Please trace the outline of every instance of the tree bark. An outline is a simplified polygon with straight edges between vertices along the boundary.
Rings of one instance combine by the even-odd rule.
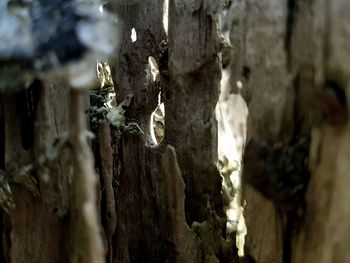
[[[0,109],[0,204],[3,209],[0,216],[2,233],[0,261],[9,262],[157,262],[238,262],[237,254],[232,241],[226,238],[224,206],[221,193],[222,181],[215,164],[217,160],[217,126],[213,111],[218,100],[222,65],[220,59],[222,44],[218,38],[218,17],[220,2],[212,0],[169,0],[169,36],[165,33],[162,24],[163,1],[111,1],[109,8],[117,13],[124,24],[120,52],[116,56],[115,73],[117,101],[132,100],[121,107],[125,113],[125,123],[117,129],[104,121],[98,125],[93,143],[94,157],[85,135],[87,119],[83,110],[87,92],[73,91],[73,102],[70,106],[70,87],[62,83],[36,81],[27,89],[12,95],[1,94]],[[290,210],[286,210],[251,186],[245,186],[246,205],[245,214],[248,231],[245,250],[246,257],[258,262],[347,262],[350,222],[349,195],[347,191],[349,144],[347,96],[349,92],[349,17],[350,5],[344,0],[334,2],[299,0],[232,0],[227,17],[230,31],[231,59],[227,69],[231,92],[237,92],[237,86],[243,85],[241,92],[249,107],[248,138],[263,142],[268,142],[271,150],[277,145],[291,145],[291,141],[304,137],[311,137],[308,165],[311,175],[306,195],[306,208],[301,204],[303,214],[291,218]],[[157,105],[160,90],[165,107],[165,138],[158,146],[150,138],[150,117]],[[160,76],[153,79],[149,63],[151,55],[157,62]],[[248,158],[245,167],[254,164],[257,160]],[[132,29],[136,32],[137,40],[130,39]]]
[[[216,20],[217,5],[209,1],[200,1],[191,7],[184,1],[170,1],[169,12],[169,36],[168,41],[162,27],[162,19],[163,2],[142,1],[131,5],[115,6],[115,10],[124,19],[125,29],[119,57],[119,66],[116,70],[120,101],[132,93],[134,97],[126,115],[136,121],[143,132],[139,134],[122,134],[117,179],[119,184],[116,200],[117,227],[114,242],[113,262],[137,262],[141,261],[154,262],[217,262],[219,258],[233,258],[234,254],[225,248],[222,239],[222,222],[216,214],[223,216],[221,196],[221,180],[215,166],[216,150],[216,124],[214,118],[214,107],[218,98],[220,71],[218,56]],[[156,147],[149,142],[149,127],[150,115],[157,105],[158,94],[162,89],[166,113],[164,142]],[[153,56],[159,65],[160,79],[153,83],[147,70],[148,56]],[[137,38],[136,42],[131,42],[130,33],[132,28],[136,30]],[[169,45],[169,70],[167,66],[167,51],[163,47],[167,40]],[[186,196],[183,192],[184,186],[181,175],[185,182]],[[198,49],[188,49],[189,46],[198,46]],[[193,228],[188,227],[197,220]],[[186,11],[181,11],[184,6]]]
[[[112,4],[112,9],[123,19],[124,27],[116,71],[117,93],[118,100],[122,101],[129,95],[133,94],[133,99],[126,113],[127,118],[139,126],[135,134],[127,132],[120,137],[114,173],[118,186],[116,193],[116,230],[113,239],[113,262],[139,262],[143,261],[154,262],[163,262],[167,256],[166,225],[163,188],[165,183],[160,171],[160,150],[151,146],[150,133],[150,117],[157,105],[160,88],[159,82],[153,82],[148,64],[148,58],[152,55],[158,62],[160,53],[159,46],[161,41],[166,39],[162,26],[162,19],[163,1],[138,1],[134,3]],[[137,40],[132,43],[131,34],[133,27],[136,32]]]
[[[214,111],[218,98],[221,73],[218,55],[219,50],[217,32],[217,19],[219,4],[214,1],[197,1],[190,3],[183,1],[170,1],[169,10],[169,62],[170,84],[166,91],[166,110],[170,113],[166,115],[166,142],[174,146],[178,154],[179,162],[186,185],[186,220],[189,225],[194,221],[203,222],[207,217],[208,202],[218,215],[223,216],[221,190],[221,179],[215,165],[217,158],[217,128]]]

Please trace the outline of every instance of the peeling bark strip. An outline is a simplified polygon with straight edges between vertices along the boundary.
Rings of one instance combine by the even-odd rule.
[[[195,237],[194,233],[189,228],[185,219],[184,202],[185,196],[184,189],[185,191],[185,186],[177,160],[175,149],[170,146],[166,146],[165,150],[162,156],[162,167],[165,179],[167,183],[166,186],[167,211],[169,219],[169,227],[171,231],[170,239],[174,246],[174,250],[169,252],[168,258],[169,262],[186,262],[190,259],[196,261],[200,256],[199,244]]]
[[[170,81],[165,93],[166,100],[165,105],[166,110],[165,127],[165,141],[175,147],[178,154],[179,163],[186,186],[186,220],[189,225],[196,221],[203,222],[207,217],[207,208],[208,200],[219,216],[223,216],[221,192],[221,178],[215,165],[217,158],[217,134],[214,113],[215,105],[218,99],[220,76],[221,78],[218,55],[217,24],[217,16],[219,1],[201,0],[194,1],[171,0],[169,4],[169,67]]]
[[[105,198],[105,215],[100,216],[106,219],[105,225],[104,223],[105,236],[107,243],[107,262],[111,263],[113,254],[112,238],[116,228],[116,217],[115,200],[114,191],[112,183],[113,179],[113,153],[111,143],[112,141],[111,136],[111,132],[109,123],[104,122],[99,125],[99,134],[101,166],[101,172],[103,184],[103,191]]]
[[[86,125],[87,121],[85,114],[85,104],[88,97],[88,90],[76,89],[71,89],[70,133],[70,137],[74,159],[74,169],[72,191],[71,224],[71,231],[72,245],[70,253],[70,261],[73,263],[77,262],[98,263],[105,262],[102,239],[101,238],[97,213],[97,190],[96,186],[97,181],[97,177],[94,171],[94,165],[93,156],[87,141],[88,137],[88,133]]]
[[[175,149],[168,145],[163,149],[161,158],[162,174],[165,180],[164,189],[166,193],[165,197],[167,213],[169,234],[168,239],[171,244],[168,253],[167,262],[173,263],[188,262],[195,263],[238,262],[232,242],[225,241],[222,235],[222,230],[221,221],[213,210],[208,207],[208,215],[207,220],[201,223],[194,222],[190,228],[186,222],[185,214],[184,210],[185,206],[184,202],[185,196],[184,192],[185,186],[179,166]]]

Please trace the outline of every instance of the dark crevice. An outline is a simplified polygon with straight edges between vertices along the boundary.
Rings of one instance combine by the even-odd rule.
[[[0,210],[0,236],[1,234],[0,243],[0,262],[6,262],[5,253],[4,255],[5,248],[3,243],[4,231],[3,214],[2,210],[1,212]]]
[[[32,149],[34,142],[34,138],[35,124],[38,102],[39,102],[42,85],[39,80],[35,80],[26,90],[21,91],[18,95],[18,100],[17,105],[20,116],[21,122],[21,139],[22,147],[26,150]]]
[[[334,125],[342,125],[346,124],[348,120],[347,99],[345,91],[343,87],[337,81],[331,80],[327,80],[324,85],[322,93],[318,96],[319,103],[322,109],[329,124]]]
[[[347,105],[347,100],[345,91],[338,82],[337,82],[333,80],[327,80],[324,87],[325,91],[333,94],[334,95],[336,100],[342,105],[346,107]]]
[[[296,20],[297,6],[297,0],[288,0],[287,3],[287,13],[286,28],[285,43],[285,47],[287,58],[287,63],[288,69],[290,69],[292,61],[292,39]]]
[[[247,254],[243,257],[245,258],[240,258],[239,261],[239,263],[254,263],[258,262],[254,259],[254,257],[248,254]]]
[[[332,20],[332,16],[330,13],[331,3],[333,1],[327,1],[327,0],[323,2],[325,2],[324,15],[325,18],[323,28],[324,26],[323,45],[323,70],[325,75],[327,72],[327,65],[329,60],[330,54],[331,45],[330,41],[331,37]]]
[[[292,259],[291,260],[292,254],[292,237],[294,225],[293,222],[293,217],[292,217],[289,215],[287,215],[286,224],[285,222],[285,227],[283,235],[283,247],[282,262],[285,263],[291,263]]]
[[[0,170],[5,170],[5,124],[3,107],[2,98],[0,98]]]
[[[293,110],[293,119],[294,117],[293,123],[294,123],[292,140],[296,140],[299,136],[301,132],[302,128],[302,122],[299,110],[299,103],[298,105],[299,99],[300,89],[299,85],[300,77],[299,72],[294,79],[293,82],[294,93]]]
[[[251,72],[251,71],[250,67],[246,66],[244,66],[242,67],[242,71],[241,73],[245,80],[248,81],[249,81],[250,76]]]

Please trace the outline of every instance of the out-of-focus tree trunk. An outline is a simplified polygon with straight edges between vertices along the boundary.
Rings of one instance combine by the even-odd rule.
[[[0,68],[1,74],[0,117],[1,151],[0,184],[1,230],[1,262],[104,262],[104,254],[97,200],[97,178],[89,140],[92,136],[87,127],[88,120],[87,115],[89,91],[87,85],[92,85],[97,54],[107,58],[110,51],[117,47],[117,42],[108,16],[101,15],[97,17],[97,10],[86,8],[82,16],[80,12],[78,27],[76,11],[86,5],[74,1],[25,3],[19,2],[2,1],[0,6],[1,18],[1,49]],[[100,39],[92,40],[91,35],[95,36],[97,23],[101,31],[110,31],[111,35],[108,39],[108,47],[102,48]],[[81,76],[73,72],[74,64],[80,62],[91,63],[89,70],[79,67]],[[73,89],[73,82],[81,89]],[[84,77],[76,82],[76,77]],[[57,15],[52,18],[53,12]],[[49,59],[46,52],[50,53]]]
[[[4,253],[3,262],[103,262],[104,256],[100,225],[97,218],[96,185],[96,178],[93,161],[87,140],[86,127],[87,120],[85,114],[87,98],[87,91],[75,91],[80,95],[73,98],[70,94],[68,85],[59,86],[54,83],[44,85],[36,80],[30,88],[14,95],[2,95],[1,99],[2,113],[2,132],[4,165],[1,198],[7,198],[13,195],[13,208],[2,214],[3,224],[2,248]],[[3,192],[7,179],[12,193]],[[70,142],[68,137],[69,127],[71,127],[71,135]]]
[[[319,1],[295,0],[263,1],[259,0],[237,1],[233,0],[231,7],[231,42],[233,49],[231,68],[231,85],[235,87],[236,81],[242,81],[243,85],[242,93],[248,104],[249,114],[248,137],[275,143],[286,143],[298,137],[311,135],[310,154],[308,164],[311,176],[306,195],[306,213],[300,222],[294,222],[294,229],[289,231],[284,216],[274,204],[251,187],[246,187],[246,206],[245,213],[248,232],[246,243],[246,252],[258,262],[348,262],[349,254],[347,247],[349,240],[349,196],[346,186],[349,182],[349,142],[347,119],[348,110],[346,103],[349,92],[349,33],[350,23],[348,14],[350,6],[347,1]]]
[[[65,247],[67,238],[67,212],[69,203],[68,179],[70,172],[71,159],[67,155],[63,155],[48,174],[41,172],[36,175],[40,182],[39,187],[41,195],[36,197],[22,186],[14,186],[13,191],[15,209],[8,215],[3,214],[3,248],[7,262],[46,262],[49,258],[51,262],[60,262],[68,260]],[[64,86],[49,85],[43,88],[38,81],[28,90],[12,96],[1,96],[2,117],[2,136],[3,146],[2,151],[4,160],[2,170],[14,170],[31,163],[45,152],[53,143],[56,138],[68,130],[68,116],[69,89]]]

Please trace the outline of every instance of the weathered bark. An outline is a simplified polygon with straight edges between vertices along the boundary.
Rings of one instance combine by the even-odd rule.
[[[73,155],[62,154],[48,175],[45,169],[36,171],[35,179],[39,181],[41,199],[33,197],[31,193],[21,187],[15,188],[14,196],[16,207],[9,216],[3,215],[5,224],[2,230],[6,239],[2,242],[6,252],[3,257],[12,262],[28,262],[28,255],[36,262],[104,262],[104,257],[96,208],[99,202],[102,224],[105,234],[107,262],[236,262],[237,258],[232,242],[225,240],[225,222],[221,192],[221,179],[215,164],[217,160],[217,127],[214,114],[215,105],[218,99],[221,71],[219,55],[220,45],[217,35],[217,14],[219,10],[219,1],[201,0],[196,1],[174,0],[170,1],[169,39],[165,34],[162,25],[163,1],[112,1],[110,7],[118,13],[124,24],[121,47],[116,66],[116,89],[118,103],[133,94],[132,104],[124,107],[126,120],[123,129],[116,131],[105,122],[98,125],[95,151],[96,167],[100,176],[100,190],[95,185],[96,176],[89,145],[84,134],[86,129],[83,105],[86,92],[75,90],[72,94],[72,105],[68,106],[69,96],[68,87],[56,87],[51,83],[44,83],[37,110],[34,95],[18,103],[15,96],[8,102],[3,98],[1,115],[5,137],[1,140],[4,147],[3,169],[8,170],[30,163],[42,156],[45,151],[50,149],[55,139],[70,129],[70,144]],[[255,112],[252,116],[253,135],[266,139],[287,140],[286,130],[293,130],[293,104],[281,105],[281,101],[263,104],[263,111],[257,111],[261,99],[268,101],[269,97],[262,88],[254,96],[256,87],[252,85],[252,98],[250,106],[255,105]],[[287,100],[291,87],[286,79],[288,73],[287,58],[281,58],[278,62],[260,70],[250,81],[260,83],[261,87],[270,86],[269,92],[275,91],[275,85],[283,87],[276,91],[280,100]],[[151,143],[149,132],[150,114],[157,107],[159,90],[163,92],[166,111],[164,143],[157,146]],[[271,56],[277,60],[284,51],[283,41],[274,42],[278,48],[266,55],[267,45],[259,49],[260,34],[255,31],[259,22],[252,18],[247,25],[251,28],[251,50],[256,50],[260,56]],[[267,31],[271,38],[275,33],[275,24],[279,33],[284,30],[278,21],[286,16],[286,9],[279,13],[280,4],[265,3],[272,6],[269,14],[276,16]],[[153,82],[148,67],[149,55],[159,63],[161,77]],[[272,239],[278,252],[272,255],[272,249],[266,249],[262,257],[268,254],[269,263],[281,257],[280,236]],[[32,101],[30,108],[37,112],[36,118],[30,115],[28,120],[23,120],[21,105]],[[250,56],[244,71],[248,82],[248,73],[260,65]],[[262,216],[266,233],[270,233],[269,223],[279,233],[281,223],[277,217],[272,225]],[[271,127],[259,119],[272,115],[276,123]],[[277,214],[270,202],[266,201],[264,206],[271,216]],[[281,75],[277,82],[268,78],[268,73],[274,71]],[[137,39],[134,43],[130,37],[132,27],[136,31]],[[168,39],[169,49],[169,64],[164,46]],[[33,136],[30,129],[26,130],[34,121],[36,125]],[[97,200],[96,192],[101,192],[102,199]],[[260,253],[251,247],[250,254]],[[257,10],[252,8],[252,14],[258,16]],[[238,60],[243,54],[235,54]],[[68,113],[71,107],[70,123]]]
[[[212,1],[199,1],[191,6],[185,1],[170,1],[169,12],[169,71],[167,67],[166,55],[163,49],[166,38],[162,28],[162,2],[144,1],[114,7],[124,20],[125,26],[117,70],[118,95],[120,101],[131,93],[135,96],[126,114],[129,119],[138,123],[143,133],[135,134],[124,133],[121,137],[117,177],[118,187],[116,198],[117,226],[113,240],[113,262],[137,262],[141,261],[154,262],[213,262],[233,260],[234,254],[232,243],[225,243],[223,235],[223,220],[218,216],[224,216],[221,197],[221,179],[215,166],[217,148],[216,125],[214,117],[215,104],[218,98],[220,74],[216,20],[217,4]],[[148,56],[153,56],[160,66],[161,80],[166,113],[165,128],[165,138],[162,144],[156,147],[149,144],[148,134],[150,114],[156,108],[160,82],[150,83],[150,77],[147,73]],[[131,42],[130,33],[134,27],[138,36],[136,42]],[[185,186],[186,195],[182,193]],[[175,148],[163,144],[171,144]],[[187,226],[193,223],[192,227]]]
[[[159,170],[160,164],[159,150],[152,147],[149,135],[149,129],[150,116],[157,105],[160,88],[159,82],[153,82],[148,71],[148,57],[152,56],[158,61],[160,52],[159,47],[160,42],[166,39],[162,26],[162,17],[163,1],[137,1],[133,3],[127,3],[113,6],[113,1],[111,6],[123,20],[124,28],[116,72],[117,91],[117,100],[122,102],[128,95],[133,94],[132,102],[126,113],[127,119],[140,127],[136,129],[136,134],[125,132],[120,139],[116,164],[118,168],[114,171],[118,186],[116,193],[116,230],[113,239],[113,262],[163,262],[167,256],[166,225],[164,202],[164,193],[162,189],[164,182]],[[137,38],[136,42],[131,42],[131,31],[132,27],[136,32]]]
[[[216,103],[218,99],[221,70],[219,59],[218,20],[218,15],[220,4],[216,1],[196,1],[191,3],[187,1],[169,1],[169,85],[165,90],[165,100],[166,112],[165,125],[166,129],[165,136],[165,142],[174,146],[178,157],[178,162],[185,184],[185,210],[186,224],[191,225],[190,232],[185,231],[187,237],[184,246],[194,247],[191,255],[187,256],[185,251],[177,251],[180,255],[178,262],[185,260],[195,262],[218,262],[233,261],[235,255],[232,243],[225,244],[224,237],[223,203],[221,193],[221,179],[215,164],[217,160],[217,126],[214,111]],[[195,233],[199,237],[195,243],[191,244],[191,236]],[[174,246],[181,246],[180,239]],[[198,252],[202,259],[195,256]]]
[[[185,1],[170,1],[169,10],[169,62],[170,84],[166,91],[166,112],[166,130],[165,141],[175,147],[178,154],[179,163],[186,185],[186,220],[189,225],[194,221],[204,221],[207,217],[207,210],[208,202],[218,215],[223,216],[221,190],[221,179],[215,165],[217,158],[217,129],[214,111],[219,93],[219,86],[221,74],[218,55],[219,49],[217,22],[217,15],[219,4],[215,1],[196,1],[192,3]]]

